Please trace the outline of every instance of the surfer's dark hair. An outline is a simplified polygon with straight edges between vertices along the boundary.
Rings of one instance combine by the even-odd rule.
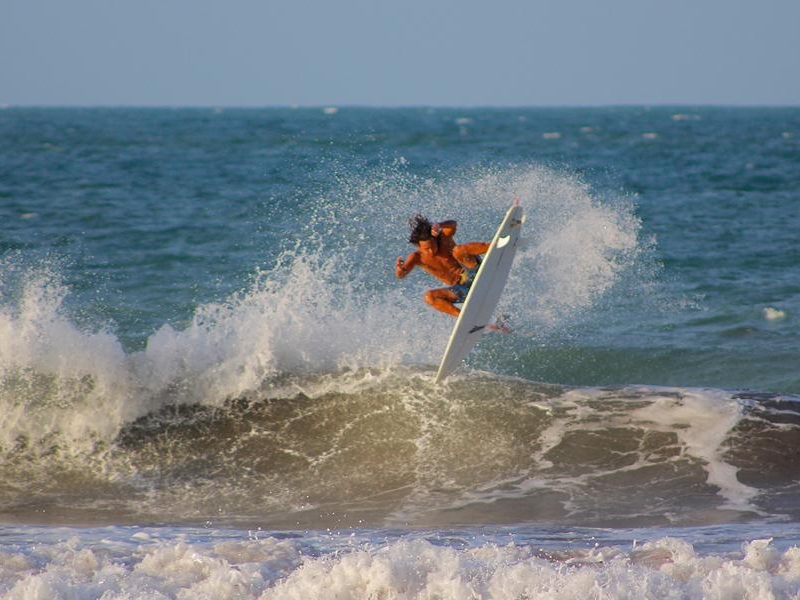
[[[431,230],[432,225],[430,221],[418,212],[409,219],[409,227],[410,229],[409,242],[416,245],[421,241],[432,239]]]

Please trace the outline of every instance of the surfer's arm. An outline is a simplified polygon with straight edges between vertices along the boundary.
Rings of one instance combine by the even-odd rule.
[[[397,258],[395,265],[395,276],[398,278],[403,278],[412,271],[415,266],[420,263],[420,257],[418,252],[412,252],[406,257],[405,261],[400,257]]]
[[[457,228],[457,222],[454,220],[448,220],[433,224],[431,232],[434,237],[441,235],[449,237],[453,237],[455,235]]]

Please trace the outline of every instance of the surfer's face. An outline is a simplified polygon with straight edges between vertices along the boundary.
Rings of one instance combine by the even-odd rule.
[[[419,247],[422,252],[434,254],[438,247],[435,238],[431,238],[427,240],[420,240]]]

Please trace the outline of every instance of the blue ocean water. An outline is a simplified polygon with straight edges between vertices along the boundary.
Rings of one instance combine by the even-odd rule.
[[[506,598],[546,597],[675,598],[790,598],[800,593],[800,373],[796,351],[800,330],[800,108],[626,107],[558,109],[342,109],[5,109],[0,111],[0,593],[3,597]],[[458,241],[488,239],[514,197],[526,210],[524,240],[498,313],[506,315],[514,333],[486,335],[455,377],[438,387],[432,381],[453,320],[426,307],[421,294],[435,283],[421,271],[396,281],[393,260],[407,253],[407,219],[414,212],[459,221]]]

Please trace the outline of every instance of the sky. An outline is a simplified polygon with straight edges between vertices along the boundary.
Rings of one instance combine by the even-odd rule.
[[[666,105],[800,105],[800,0],[116,0],[0,0],[0,105],[91,106],[585,106],[627,104]]]

